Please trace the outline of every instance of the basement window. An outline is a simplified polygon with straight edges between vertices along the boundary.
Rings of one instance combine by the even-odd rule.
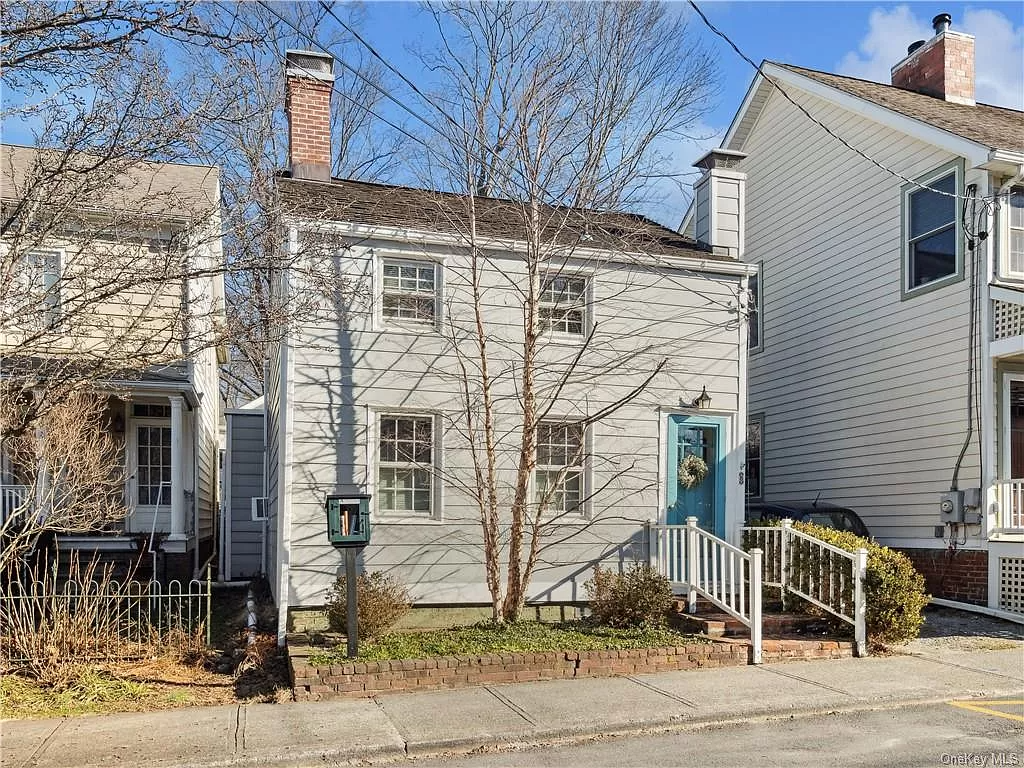
[[[946,166],[903,187],[903,229],[904,235],[903,294],[904,298],[948,285],[963,278],[962,236],[956,195],[962,175],[961,165]]]

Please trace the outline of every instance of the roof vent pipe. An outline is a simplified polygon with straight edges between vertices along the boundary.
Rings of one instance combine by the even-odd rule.
[[[926,42],[925,40],[918,40],[908,46],[907,51],[907,55],[911,55],[917,50],[924,46]]]
[[[932,21],[933,28],[936,34],[936,35],[941,34],[949,29],[951,25],[952,18],[949,13],[943,13],[934,17]]]

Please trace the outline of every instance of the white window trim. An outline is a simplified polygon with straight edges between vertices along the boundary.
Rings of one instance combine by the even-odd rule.
[[[421,256],[398,252],[377,250],[373,252],[374,310],[373,315],[374,329],[378,331],[389,332],[421,334],[428,331],[440,331],[444,320],[444,262]],[[384,262],[404,264],[421,268],[429,266],[434,268],[435,300],[434,322],[427,322],[384,317],[383,313],[384,293]]]
[[[556,343],[582,345],[590,335],[594,324],[594,315],[593,308],[595,304],[594,284],[595,280],[593,273],[584,271],[572,270],[559,270],[542,270],[540,276],[540,283],[542,287],[549,278],[584,279],[583,330],[582,334],[573,334],[546,328],[542,332],[541,338]],[[545,304],[538,299],[537,306],[539,315],[540,309]]]
[[[748,279],[756,279],[758,289],[754,292],[757,310],[757,320],[756,324],[758,337],[758,341],[757,345],[751,346],[748,340],[748,346],[747,350],[748,354],[755,354],[764,350],[764,313],[763,290],[763,261],[757,262],[758,268],[756,275],[751,275]]]
[[[1012,271],[1010,267],[1010,258],[1012,234],[1011,219],[1011,207],[1008,199],[1004,204],[1000,204],[1000,211],[1006,211],[1000,218],[998,235],[999,253],[999,279],[1016,282],[1024,281],[1024,271]],[[1011,190],[1011,194],[1016,191],[1024,196],[1024,186],[1016,185]]]
[[[444,517],[445,485],[443,481],[444,460],[443,427],[443,414],[438,411],[381,406],[371,406],[366,409],[368,415],[366,452],[368,472],[367,481],[367,491],[371,496],[371,518],[375,525],[399,524],[408,525],[435,525],[443,522]],[[382,512],[378,510],[378,482],[380,417],[389,415],[408,417],[432,418],[433,427],[432,508],[429,515],[413,515]]]
[[[593,507],[591,493],[594,487],[593,480],[593,425],[583,425],[583,454],[581,467],[580,508],[579,512],[559,514],[555,517],[550,517],[550,509],[546,514],[546,520],[555,524],[578,524],[591,521],[593,517]],[[528,492],[531,505],[537,506],[537,496],[536,473],[539,466],[535,465],[529,480]],[[542,421],[558,423],[579,423],[579,417],[549,415]]]
[[[921,191],[920,185],[928,186],[953,172],[954,176],[954,191],[959,195],[964,185],[965,174],[963,160],[959,159],[945,164],[916,179],[915,183],[902,185],[900,202],[901,208],[900,244],[901,254],[901,300],[907,300],[948,286],[964,279],[964,237],[960,212],[960,201],[958,197],[954,202],[955,254],[955,271],[950,275],[917,287],[909,287],[910,271],[910,196],[917,191]]]

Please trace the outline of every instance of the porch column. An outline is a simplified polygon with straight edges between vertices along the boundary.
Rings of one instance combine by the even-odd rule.
[[[183,484],[184,473],[183,440],[183,409],[184,401],[182,396],[170,396],[171,418],[171,528],[170,539],[182,540],[186,538],[184,489]]]

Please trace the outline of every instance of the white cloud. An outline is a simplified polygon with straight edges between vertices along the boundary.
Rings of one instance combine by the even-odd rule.
[[[1010,19],[996,10],[967,8],[962,19],[953,19],[953,28],[974,35],[976,39],[976,99],[981,102],[1020,109],[1024,107],[1024,35],[1024,27],[1015,27]],[[838,66],[838,73],[889,84],[891,67],[906,55],[907,46],[917,40],[926,40],[934,36],[929,17],[918,17],[906,4],[888,10],[877,8],[871,11],[868,22],[868,31],[856,50],[846,54]]]

